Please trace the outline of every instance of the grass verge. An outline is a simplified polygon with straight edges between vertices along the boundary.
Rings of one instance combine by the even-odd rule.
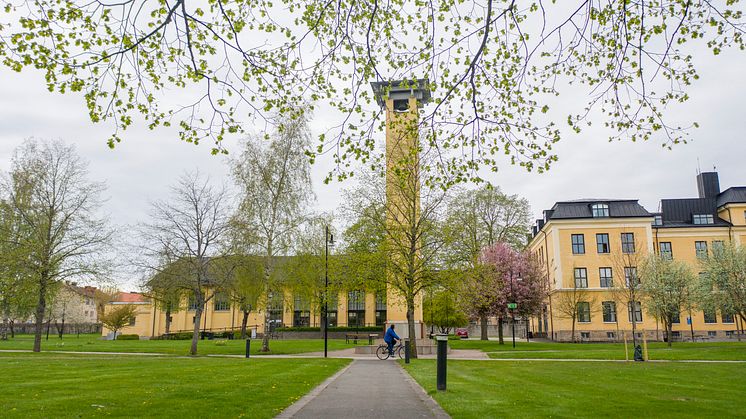
[[[565,343],[519,342],[514,350],[511,342],[506,340],[505,344],[501,345],[496,341],[462,340],[448,342],[452,349],[477,349],[487,353],[490,358],[511,359],[521,358],[538,359],[596,359],[625,360],[624,343],[591,343],[579,344]],[[674,360],[746,360],[746,342],[722,342],[674,343],[670,349],[665,342],[648,342],[648,348],[650,359]],[[633,349],[631,341],[628,346],[629,359],[633,359]]]
[[[62,340],[55,336],[50,336],[49,340],[42,339],[42,350],[96,352],[132,352],[157,353],[175,355],[187,355],[192,341],[187,340],[134,340],[108,341],[102,340],[100,335],[90,335],[65,335]],[[270,340],[270,354],[293,354],[323,351],[323,339],[290,339],[288,340]],[[213,354],[234,355],[240,355],[245,354],[245,340],[201,340],[198,345],[198,354],[203,355]],[[29,350],[33,348],[33,335],[17,335],[15,338],[0,342],[0,349],[20,349]],[[351,344],[346,344],[344,340],[334,339],[329,341],[329,351],[355,347]],[[261,339],[251,341],[251,354],[260,355]]]
[[[536,362],[448,361],[447,392],[436,392],[436,363],[432,360],[417,360],[404,367],[453,418],[521,417],[746,417],[742,402],[746,389],[746,382],[740,378],[746,376],[746,364],[687,364],[683,363],[655,364],[648,363],[560,362],[556,363]]]
[[[253,359],[249,360],[194,358],[161,358],[104,356],[92,358],[63,354],[15,354],[0,356],[0,369],[3,373],[3,390],[0,394],[0,410],[5,418],[154,417],[235,417],[272,418],[350,361],[339,359]]]

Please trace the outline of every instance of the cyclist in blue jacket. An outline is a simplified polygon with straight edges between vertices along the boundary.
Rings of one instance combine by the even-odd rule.
[[[384,337],[384,341],[388,346],[389,355],[394,356],[393,352],[393,348],[396,342],[402,339],[394,331],[395,326],[393,323],[386,332]]]

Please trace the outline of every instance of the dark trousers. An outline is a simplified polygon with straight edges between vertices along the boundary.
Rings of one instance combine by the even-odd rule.
[[[392,356],[394,355],[393,352],[393,350],[395,342],[392,340],[391,342],[387,342],[389,354]]]

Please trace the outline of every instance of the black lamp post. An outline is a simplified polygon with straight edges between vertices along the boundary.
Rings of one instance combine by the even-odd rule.
[[[329,247],[334,245],[333,235],[329,232],[329,228],[327,225],[325,228],[325,278],[324,301],[324,357],[327,358],[328,352],[328,261]]]

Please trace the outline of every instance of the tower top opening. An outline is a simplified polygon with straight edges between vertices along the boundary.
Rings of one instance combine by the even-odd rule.
[[[422,106],[431,100],[431,93],[428,85],[429,83],[427,79],[419,79],[415,80],[400,80],[381,82],[372,82],[371,86],[378,105],[385,108],[387,99],[393,100],[393,110],[401,112],[408,111],[408,99],[413,96],[417,101],[418,106]]]

